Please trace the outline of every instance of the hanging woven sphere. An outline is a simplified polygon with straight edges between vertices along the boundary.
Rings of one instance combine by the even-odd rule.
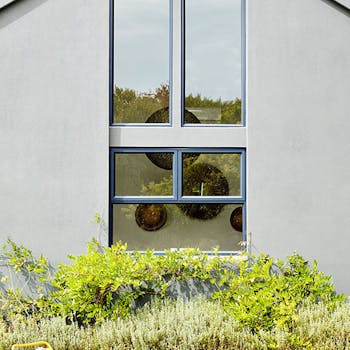
[[[167,170],[171,170],[173,165],[173,153],[154,153],[150,152],[145,154],[151,162],[157,166],[163,169]],[[160,109],[153,113],[146,121],[146,123],[166,123],[169,118],[169,106],[164,108]],[[196,124],[200,123],[199,119],[192,113],[185,109],[185,122],[188,123],[196,123]],[[185,154],[184,159],[190,160],[191,164],[193,162],[198,158],[200,154],[196,153],[192,153],[190,154]]]
[[[227,179],[219,169],[212,165],[204,163],[196,163],[184,169],[183,178],[183,196],[227,196],[229,193],[229,185]],[[192,203],[190,204],[178,204],[179,208],[183,211],[183,213],[190,217],[205,220],[216,217],[221,211],[224,205],[221,203]]]
[[[155,231],[160,229],[166,223],[167,217],[167,210],[163,204],[141,204],[137,206],[135,214],[136,223],[144,230],[149,231]]]
[[[243,227],[242,220],[242,207],[237,207],[239,208],[234,209],[231,214],[230,219],[231,226],[237,231],[240,232],[242,232],[242,225]]]

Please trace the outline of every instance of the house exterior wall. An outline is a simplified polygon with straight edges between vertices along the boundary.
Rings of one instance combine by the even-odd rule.
[[[97,0],[56,1],[52,0],[35,0],[31,1],[18,1],[0,11],[0,160],[0,241],[8,236],[38,253],[45,253],[53,263],[64,261],[68,253],[76,254],[85,251],[85,242],[100,235],[103,242],[107,244],[107,234],[100,232],[98,226],[89,222],[97,211],[107,218],[108,211],[108,2]]]
[[[263,251],[275,256],[285,256],[295,251],[311,259],[317,259],[321,270],[333,275],[337,290],[350,293],[349,269],[350,217],[350,111],[350,48],[347,39],[350,35],[350,14],[338,7],[334,7],[333,2],[317,0],[265,0],[248,0],[247,20],[248,24],[248,81],[248,151],[248,230],[252,232],[253,251]]]
[[[247,0],[247,128],[232,130],[232,147],[246,130],[244,141],[247,147],[247,225],[252,234],[253,252],[263,252],[282,257],[295,251],[311,259],[317,259],[321,270],[333,275],[337,290],[350,294],[348,246],[350,241],[348,229],[350,225],[350,147],[349,136],[350,46],[346,43],[350,33],[350,14],[329,1],[317,0]],[[0,240],[8,236],[39,253],[43,252],[54,262],[64,261],[68,252],[75,254],[84,251],[86,242],[92,237],[98,237],[107,245],[107,233],[88,221],[99,211],[108,223],[108,1],[86,0],[22,0],[0,10],[0,158]]]

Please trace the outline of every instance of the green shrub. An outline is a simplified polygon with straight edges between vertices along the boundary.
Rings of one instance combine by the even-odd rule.
[[[306,302],[311,303],[322,302],[329,310],[333,310],[337,302],[345,301],[345,296],[335,294],[333,286],[330,282],[330,278],[317,270],[317,265],[315,261],[311,267],[300,255],[295,254],[287,258],[287,262],[275,261],[270,257],[263,255],[256,258],[252,256],[251,260],[241,262],[239,274],[234,276],[230,271],[225,271],[222,281],[229,287],[215,293],[213,297],[221,302],[225,310],[245,327],[254,332],[262,330],[270,330],[274,327],[292,329],[297,319],[298,308]]]
[[[0,321],[0,350],[9,350],[14,343],[20,343],[43,339],[49,342],[55,350],[129,350],[147,350],[151,349],[164,350],[180,349],[185,350],[201,349],[254,350],[270,349],[287,350],[312,350],[343,350],[350,349],[350,304],[338,304],[332,313],[323,303],[302,306],[299,311],[297,319],[293,330],[275,329],[269,332],[263,330],[257,334],[253,334],[246,329],[242,329],[238,322],[228,315],[223,309],[219,303],[206,300],[196,299],[188,302],[166,300],[148,305],[124,318],[119,318],[114,321],[109,320],[84,328],[80,327],[76,324],[67,325],[62,318],[45,319],[40,322],[31,318],[25,323],[13,317],[11,327]]]
[[[179,251],[166,251],[164,255],[157,255],[152,251],[148,251],[144,254],[127,252],[127,246],[119,243],[111,247],[102,247],[95,241],[89,242],[87,254],[71,256],[72,264],[60,264],[52,279],[49,273],[49,265],[44,257],[36,259],[27,248],[18,247],[10,240],[10,248],[5,255],[8,264],[15,272],[23,274],[25,281],[34,280],[36,288],[32,295],[24,293],[22,288],[8,288],[0,294],[2,315],[6,318],[13,313],[27,317],[34,313],[39,319],[57,316],[86,325],[102,322],[107,319],[116,320],[121,317],[126,317],[134,310],[142,306],[150,300],[181,297],[187,300],[198,294],[218,301],[229,316],[236,320],[241,328],[245,328],[252,333],[277,329],[293,330],[298,319],[298,312],[304,303],[316,304],[320,302],[332,312],[337,303],[345,300],[344,295],[336,295],[329,278],[318,271],[316,261],[310,266],[306,260],[295,254],[288,258],[286,262],[281,260],[275,261],[268,256],[248,257],[238,264],[235,257],[222,258],[216,255],[210,257],[196,249],[187,249]]]
[[[51,289],[52,268],[46,258],[42,255],[35,257],[32,251],[22,245],[18,245],[10,239],[7,239],[7,244],[3,245],[0,255],[0,265],[2,269],[0,272],[0,302],[1,310],[5,315],[14,314],[20,314],[25,317],[41,310],[43,311],[44,304],[43,303]]]
[[[77,256],[71,256],[73,263],[60,265],[53,280],[53,284],[56,290],[52,295],[53,300],[58,300],[54,314],[64,316],[70,316],[82,323],[91,323],[105,319],[115,319],[121,316],[125,316],[138,304],[156,297],[163,298],[168,295],[169,287],[176,281],[181,281],[193,279],[215,284],[221,271],[226,263],[234,264],[234,258],[221,259],[217,255],[209,259],[207,255],[196,249],[187,249],[179,251],[165,251],[165,255],[156,255],[151,250],[143,254],[136,252],[129,254],[125,245],[118,243],[114,246],[101,248],[95,240],[88,245],[88,254]]]

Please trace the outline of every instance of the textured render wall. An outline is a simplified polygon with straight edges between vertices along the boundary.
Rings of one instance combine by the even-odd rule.
[[[96,211],[101,212],[107,220],[108,208],[108,1],[92,0],[33,0],[29,1],[18,1],[0,12],[0,181],[0,242],[9,234],[15,241],[30,247],[35,251],[47,254],[53,262],[63,261],[67,253],[78,253],[85,250],[85,242],[99,234],[98,226],[89,223]],[[102,236],[103,241],[107,243],[107,236]]]
[[[248,225],[252,235],[254,249],[281,256],[297,251],[307,257],[318,259],[321,269],[333,275],[337,290],[350,294],[350,261],[349,257],[350,235],[350,68],[350,14],[326,1],[316,0],[248,0],[248,176]]]

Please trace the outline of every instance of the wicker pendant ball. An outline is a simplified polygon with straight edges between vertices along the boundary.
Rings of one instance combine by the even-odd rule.
[[[196,203],[194,204],[178,204],[178,206],[185,215],[191,218],[202,220],[208,220],[213,218],[217,216],[221,211],[224,206],[224,204],[203,203]]]
[[[151,162],[157,166],[163,169],[168,170],[172,170],[173,164],[173,153],[152,153],[150,152],[145,154]],[[153,113],[146,121],[146,123],[164,123],[168,122],[169,118],[169,106],[164,108],[160,109]],[[200,123],[199,119],[192,113],[185,109],[185,122],[188,123],[196,123],[196,124]],[[185,154],[183,159],[188,159],[192,163],[199,157],[199,153],[193,153],[191,154]]]
[[[154,231],[158,230],[163,227],[166,222],[167,218],[167,210],[163,204],[141,204],[137,206],[135,214],[136,223],[137,223],[139,227],[146,231]]]
[[[242,207],[237,207],[239,208],[234,209],[231,214],[230,219],[231,226],[237,231],[240,232],[242,232],[243,227],[242,220]]]
[[[183,180],[183,196],[227,196],[229,193],[229,185],[227,179],[219,169],[212,165],[204,163],[196,163],[184,169]],[[178,205],[184,214],[192,218],[203,220],[211,219],[217,216],[225,205],[221,203],[192,203],[190,204],[180,204]]]

